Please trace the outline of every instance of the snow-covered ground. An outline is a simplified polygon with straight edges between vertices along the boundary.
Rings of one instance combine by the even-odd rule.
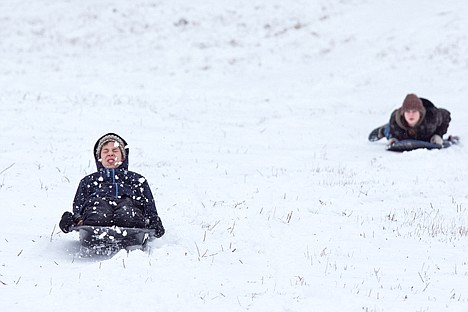
[[[453,112],[449,132],[468,139],[466,98],[468,91],[468,8],[466,1],[380,0],[203,1],[115,0],[49,1],[1,0],[0,6],[0,294],[2,311],[128,311],[342,311],[468,311],[468,227],[467,152],[463,144],[441,151],[420,150],[399,154],[385,151],[385,140],[370,144],[366,139],[371,129],[386,122],[392,110],[400,106],[407,93],[416,93]],[[149,251],[122,251],[111,258],[79,256],[78,233],[62,234],[57,224],[63,211],[69,210],[79,179],[95,170],[91,149],[96,139],[106,132],[117,132],[130,143],[130,169],[146,176],[152,188],[167,234],[149,244]]]

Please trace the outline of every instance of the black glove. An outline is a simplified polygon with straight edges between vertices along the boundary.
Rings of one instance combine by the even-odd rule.
[[[158,238],[159,238],[164,235],[165,231],[160,218],[156,215],[154,216],[149,216],[146,220],[146,224],[147,228],[156,230],[155,231],[155,237]]]
[[[67,211],[68,212],[64,212],[59,223],[59,226],[61,230],[65,233],[71,232],[70,231],[70,227],[74,225],[75,224],[73,215],[72,213]]]

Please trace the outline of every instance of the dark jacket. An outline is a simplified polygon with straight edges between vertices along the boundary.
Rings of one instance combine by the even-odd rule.
[[[96,155],[99,139],[95,144],[93,152],[97,168],[97,172],[91,174],[83,178],[80,182],[73,203],[73,213],[76,215],[81,215],[84,207],[93,203],[93,198],[102,198],[110,201],[129,198],[133,201],[134,207],[139,208],[143,213],[146,218],[159,220],[153,196],[148,183],[142,175],[128,170],[129,149],[126,142],[122,139],[125,145],[126,156],[121,165],[115,169],[108,169],[103,166]]]
[[[426,111],[424,115],[422,115],[417,125],[413,128],[409,127],[407,124],[400,108],[393,112],[390,118],[390,138],[394,138],[398,140],[415,139],[429,142],[432,136],[436,134],[442,137],[446,134],[451,120],[450,113],[448,110],[441,108],[437,108],[433,103],[426,99],[420,98]]]

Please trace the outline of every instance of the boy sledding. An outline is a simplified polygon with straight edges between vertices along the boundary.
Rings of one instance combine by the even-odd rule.
[[[458,143],[458,137],[450,136],[445,139],[443,137],[447,132],[451,119],[450,112],[443,108],[438,108],[430,101],[424,98],[420,98],[414,94],[408,94],[405,98],[401,107],[393,111],[391,115],[388,123],[373,130],[368,137],[369,141],[374,142],[386,137],[388,141],[387,150],[396,151],[401,151],[410,150],[418,148],[437,149],[443,148]]]
[[[86,176],[80,182],[73,203],[73,213],[68,211],[63,214],[59,223],[61,230],[65,233],[75,230],[80,232],[80,240],[83,246],[89,248],[113,247],[120,248],[130,247],[134,245],[144,245],[150,236],[159,238],[166,232],[157,213],[154,199],[147,180],[141,175],[128,170],[129,160],[129,149],[125,140],[116,134],[108,133],[97,140],[94,146],[93,152],[97,168],[96,172]]]

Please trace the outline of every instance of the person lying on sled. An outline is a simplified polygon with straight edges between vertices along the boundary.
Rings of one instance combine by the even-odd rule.
[[[420,98],[414,94],[408,94],[405,98],[401,107],[392,112],[389,123],[375,129],[371,132],[368,139],[372,142],[377,141],[385,137],[389,140],[389,146],[401,140],[420,140],[443,146],[443,135],[446,134],[451,120],[450,112],[443,108],[437,108],[433,103],[426,99]]]
[[[72,226],[84,225],[99,226],[114,226],[136,228],[144,228],[155,229],[155,237],[160,237],[166,232],[157,213],[154,199],[147,180],[139,174],[128,170],[129,160],[129,149],[125,140],[117,134],[108,133],[97,140],[94,146],[94,156],[97,168],[97,172],[87,175],[80,182],[73,203],[73,213],[67,211],[62,215],[59,225],[64,234],[70,232]]]

